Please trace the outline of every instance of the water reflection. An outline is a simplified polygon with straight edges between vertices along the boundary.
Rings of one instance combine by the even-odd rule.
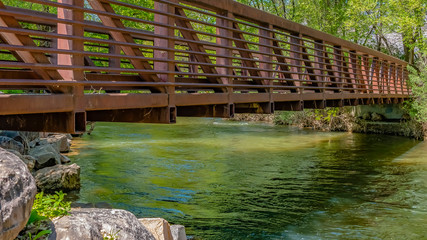
[[[174,223],[185,224],[188,233],[204,239],[380,239],[397,236],[416,239],[425,235],[423,228],[417,229],[427,223],[427,197],[426,182],[427,145],[403,138],[387,136],[316,132],[286,127],[223,121],[218,119],[180,119],[178,125],[119,124],[98,124],[94,133],[75,143],[79,154],[73,156],[73,160],[82,166],[82,187],[79,202],[106,202],[117,208],[123,208],[131,211],[140,217],[163,217]]]

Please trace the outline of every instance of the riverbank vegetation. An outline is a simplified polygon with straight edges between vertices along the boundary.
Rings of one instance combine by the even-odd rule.
[[[20,233],[17,239],[28,239],[32,240],[41,239],[46,239],[52,232],[50,229],[50,221],[56,218],[68,215],[71,210],[71,202],[65,201],[64,198],[66,194],[61,191],[54,194],[44,194],[44,192],[40,192],[36,195],[32,209],[31,214],[26,226]]]
[[[355,116],[354,107],[345,107],[341,108],[309,109],[298,112],[277,112],[274,116],[274,124],[279,125],[290,125],[302,128],[309,128],[321,131],[338,131],[343,132],[368,133],[394,135],[409,137],[419,140],[423,140],[426,134],[425,127],[420,121],[409,119],[403,119],[399,122],[384,122],[383,116],[381,114],[373,113],[367,113],[360,117]]]

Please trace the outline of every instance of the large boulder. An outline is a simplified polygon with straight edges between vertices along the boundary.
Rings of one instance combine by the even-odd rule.
[[[36,159],[35,168],[36,169],[41,169],[47,167],[53,166],[57,164],[61,164],[61,157],[59,153],[52,145],[48,144],[45,144],[37,146],[34,148],[30,149],[29,154],[35,158]]]
[[[140,218],[142,219],[138,219],[144,226],[146,228],[151,232],[156,240],[173,240],[169,223],[164,219],[160,218]]]
[[[24,162],[17,156],[5,150],[0,148],[0,239],[5,240],[14,239],[25,226],[29,218],[34,199],[36,192],[36,186],[35,181]]]
[[[82,239],[101,240],[106,239],[103,237],[111,237],[107,239],[145,240],[155,240],[154,236],[143,226],[133,214],[125,210],[113,209],[82,208],[80,209],[73,209],[69,215],[53,221],[52,232],[48,239],[50,240],[63,239]]]
[[[57,165],[50,167],[45,168],[38,170],[35,174],[35,178],[37,187],[42,191],[48,192],[52,192],[61,190],[67,192],[73,190],[78,190],[80,187],[80,168],[76,163],[71,165]]]
[[[58,152],[64,153],[70,151],[70,143],[68,139],[66,134],[55,134],[48,136],[46,139],[49,144],[51,144],[54,149]]]
[[[22,155],[18,152],[15,150],[9,149],[5,149],[8,151],[17,156],[27,165],[28,169],[30,172],[34,169],[35,163],[35,158],[29,155]]]
[[[1,148],[14,150],[20,153],[20,154],[24,154],[25,150],[24,145],[21,143],[15,140],[14,139],[7,136],[0,136],[0,146]]]

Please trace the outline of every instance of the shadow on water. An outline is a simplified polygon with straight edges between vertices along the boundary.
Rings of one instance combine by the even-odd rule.
[[[421,188],[414,188],[408,182],[421,180],[416,177],[426,172],[426,168],[415,168],[413,162],[394,161],[420,143],[408,139],[388,136],[317,132],[286,127],[223,121],[219,119],[186,119],[175,125],[123,124],[98,124],[92,135],[76,141],[78,154],[71,157],[82,167],[82,186],[78,202],[106,202],[116,208],[123,208],[131,211],[139,217],[163,217],[171,222],[185,225],[189,234],[205,239],[318,239],[344,238],[349,239],[381,239],[387,232],[379,219],[384,219],[391,214],[402,221],[407,221],[414,206],[419,206],[426,213],[427,206],[416,204],[427,197]],[[408,190],[417,197],[417,201],[407,200]],[[399,226],[400,222],[387,221],[391,224]],[[420,213],[419,217],[427,217]]]

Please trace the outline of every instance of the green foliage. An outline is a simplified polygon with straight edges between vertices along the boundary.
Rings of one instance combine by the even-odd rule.
[[[294,122],[294,114],[296,113],[289,111],[283,111],[275,115],[274,122],[275,124],[280,125],[292,125]]]
[[[49,234],[53,232],[50,230],[44,230],[39,232],[33,237],[31,233],[28,233],[28,239],[31,240],[36,240],[41,238],[41,237],[49,235]]]
[[[340,0],[335,1],[325,0],[292,0],[288,1],[280,0],[237,0],[237,1],[269,12],[288,19],[328,33],[375,49],[390,54],[403,58],[413,64],[417,57],[417,51],[421,49],[426,49],[426,40],[423,36],[422,27],[426,25],[427,0]],[[396,33],[402,36],[401,42],[404,46],[403,52],[385,37],[390,33]]]
[[[18,237],[18,239],[28,239],[32,240],[41,239],[47,239],[47,236],[52,232],[49,229],[49,224],[46,220],[68,215],[71,208],[70,206],[71,202],[64,201],[65,194],[61,191],[51,195],[46,195],[42,192],[37,194],[35,199],[31,213],[29,219],[25,228]]]
[[[118,239],[118,234],[120,231],[121,230],[116,231],[112,230],[110,232],[106,233],[107,232],[102,232],[103,240],[114,240]]]
[[[34,218],[38,218],[45,217],[52,219],[58,217],[64,216],[70,214],[68,213],[71,209],[70,205],[71,202],[64,201],[65,194],[61,191],[56,193],[52,195],[46,195],[42,192],[37,194],[34,203],[32,211],[35,211],[38,216],[35,215]]]
[[[339,112],[339,108],[328,108],[324,110],[320,110],[316,109],[314,113],[315,113],[315,119],[318,121],[322,121],[331,122],[333,118],[338,116]]]
[[[37,211],[33,209],[31,212],[29,219],[27,223],[27,225],[31,224],[44,220],[48,219],[47,217],[39,215]]]
[[[409,66],[410,75],[409,78],[409,82],[412,92],[412,98],[409,102],[409,111],[412,116],[417,120],[423,123],[427,123],[427,53],[419,62],[418,66],[418,70],[413,67]]]

